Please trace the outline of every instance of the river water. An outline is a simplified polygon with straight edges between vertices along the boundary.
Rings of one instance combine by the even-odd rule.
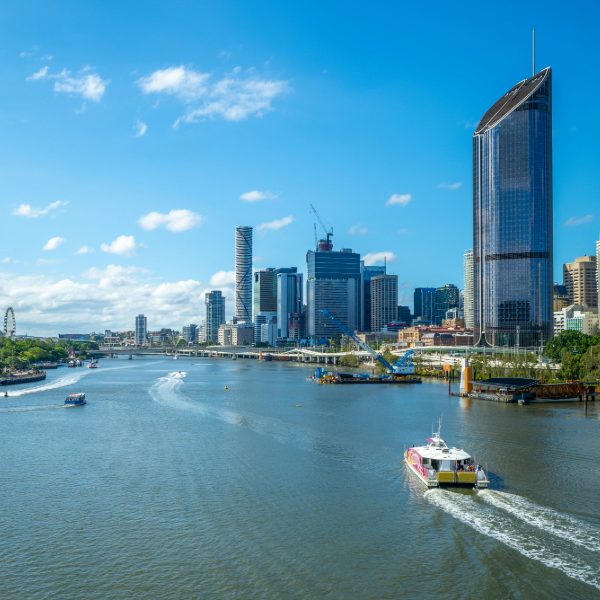
[[[10,387],[10,398],[0,398],[0,598],[428,598],[600,598],[600,403],[529,406],[506,405],[448,397],[446,385],[435,382],[409,386],[320,386],[305,380],[312,371],[300,365],[207,359],[104,359],[97,370],[59,368],[42,383]],[[439,416],[443,417],[443,438],[467,450],[491,470],[492,487],[485,491],[425,490],[401,463],[404,446],[422,442]],[[66,393],[85,390],[89,402],[85,407],[62,408]]]

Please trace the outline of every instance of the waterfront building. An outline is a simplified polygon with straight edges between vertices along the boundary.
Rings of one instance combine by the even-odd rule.
[[[251,345],[254,341],[254,326],[250,323],[229,323],[225,324],[221,324],[218,329],[218,343],[223,346],[246,346]]]
[[[586,306],[574,304],[554,313],[554,333],[555,335],[563,331],[570,330],[578,331],[585,334],[594,335],[598,332],[598,322],[599,320],[597,312],[589,310]]]
[[[303,274],[297,273],[294,267],[294,271],[284,272],[278,272],[276,285],[277,289],[276,298],[277,296],[277,337],[281,339],[288,339],[293,337],[290,334],[290,315],[302,313],[303,303]]]
[[[211,343],[218,343],[218,338],[219,326],[225,323],[225,299],[222,294],[222,290],[214,290],[205,294],[206,319],[205,334],[205,341]]]
[[[252,322],[252,252],[253,228],[248,226],[237,226],[235,232],[235,320],[242,322]]]
[[[256,315],[253,323],[254,329],[254,337],[256,341],[261,341],[261,337],[262,325],[268,324],[272,324],[277,322],[277,313],[273,311],[266,311]]]
[[[546,68],[531,77],[518,83],[497,101],[484,115],[477,126],[473,138],[474,241],[473,248],[474,292],[474,335],[476,346],[516,346],[530,347],[544,345],[552,334],[552,129],[551,106],[551,68]]]
[[[274,321],[260,325],[260,342],[265,343],[272,347],[276,345],[277,335],[277,323]]]
[[[147,336],[147,317],[142,314],[138,314],[135,319],[135,344],[139,346],[146,344]]]
[[[474,307],[473,284],[473,250],[471,249],[464,252],[464,279],[463,302],[463,311],[465,324],[468,329],[473,329],[474,323]]]
[[[595,256],[584,256],[575,259],[574,261],[563,265],[563,283],[565,287],[569,298],[570,304],[576,304],[585,306],[589,309],[597,309],[598,305],[597,270],[597,262]]]
[[[553,311],[556,312],[561,310],[565,308],[571,304],[567,290],[566,286],[559,284],[554,283],[553,288]]]
[[[431,323],[433,320],[433,301],[435,290],[435,288],[427,288],[417,287],[414,292],[414,308],[413,313],[414,319],[418,319],[423,322]]]
[[[598,314],[600,318],[600,268],[598,268],[600,265],[600,239],[596,243],[596,259],[597,269],[596,273],[597,277],[596,280],[596,284],[598,295],[597,300]]]
[[[363,261],[361,261],[361,314],[359,328],[364,331],[369,330],[371,327],[372,312],[371,305],[371,281],[373,277],[385,274],[386,272],[386,266],[378,266],[374,265],[370,266],[365,266]]]
[[[322,310],[326,309],[351,329],[357,329],[359,324],[360,306],[360,256],[349,249],[334,251],[331,241],[323,241],[318,246],[316,251],[307,251],[307,335],[314,338],[329,338],[340,333],[338,327],[322,314]]]
[[[306,313],[304,310],[301,312],[289,313],[288,320],[288,334],[287,339],[292,340],[299,340],[303,339],[306,335]]]
[[[186,343],[191,344],[198,342],[198,337],[199,329],[197,324],[191,324],[182,326],[182,336]]]
[[[371,316],[370,331],[374,332],[378,332],[382,330],[391,322],[397,320],[398,308],[398,275],[393,275],[381,274],[371,278],[370,282],[371,294]]]
[[[437,325],[441,325],[442,321],[446,318],[446,314],[449,309],[458,308],[459,304],[459,291],[456,285],[452,284],[446,284],[437,288],[436,287],[433,297],[433,317],[432,322]]]

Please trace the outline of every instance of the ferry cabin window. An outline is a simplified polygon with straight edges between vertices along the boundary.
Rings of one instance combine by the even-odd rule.
[[[431,468],[433,468],[435,470],[439,470],[440,461],[435,459],[431,460]]]
[[[439,470],[446,471],[454,471],[455,469],[455,461],[446,460],[442,460],[441,463],[441,469]]]

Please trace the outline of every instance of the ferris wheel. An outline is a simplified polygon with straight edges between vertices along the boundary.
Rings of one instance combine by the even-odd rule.
[[[6,337],[13,337],[16,333],[16,325],[15,314],[13,308],[9,306],[6,310],[4,318],[4,327],[3,331]]]

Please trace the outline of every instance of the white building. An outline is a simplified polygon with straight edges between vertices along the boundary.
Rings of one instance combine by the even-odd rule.
[[[466,329],[473,329],[474,325],[474,302],[473,287],[474,283],[473,276],[473,250],[467,250],[464,254],[464,288],[463,293],[464,297],[463,304],[463,310]]]
[[[592,335],[597,334],[599,323],[598,314],[594,311],[586,310],[586,307],[582,305],[572,305],[554,313],[554,335],[558,334],[563,331],[568,330],[572,330],[579,331],[585,334]]]

